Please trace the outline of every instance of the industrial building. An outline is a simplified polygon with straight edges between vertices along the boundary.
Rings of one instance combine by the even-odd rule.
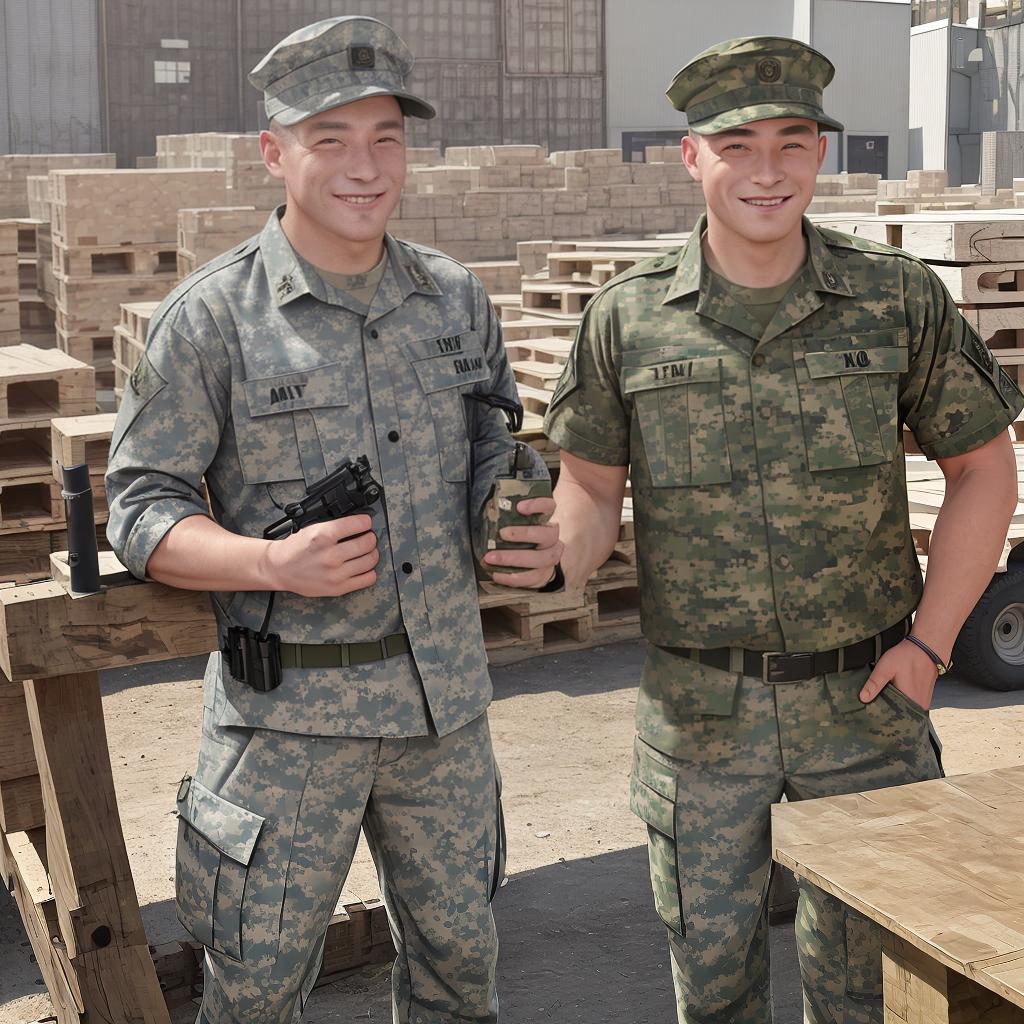
[[[123,167],[153,153],[156,135],[209,131],[254,131],[262,125],[259,95],[247,82],[246,73],[280,39],[303,24],[340,14],[368,14],[392,24],[418,56],[412,83],[435,103],[439,117],[432,122],[410,122],[411,144],[448,146],[528,142],[546,145],[550,150],[595,147],[603,144],[603,0],[345,0],[78,0],[0,0],[0,62],[8,71],[0,76],[0,152],[114,151]]]
[[[796,37],[825,53],[836,66],[836,77],[825,93],[825,108],[847,127],[842,138],[831,132],[824,173],[844,171],[880,173],[884,179],[906,176],[911,7],[909,0],[763,0],[755,5],[743,0],[719,0],[715,4],[694,3],[666,4],[661,0],[634,0],[630,3],[606,5],[607,144],[640,154],[645,143],[677,138],[687,121],[669,106],[663,93],[677,70],[699,52],[723,38],[766,34]]]

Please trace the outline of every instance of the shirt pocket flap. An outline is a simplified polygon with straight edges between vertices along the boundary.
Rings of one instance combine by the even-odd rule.
[[[246,380],[243,384],[250,416],[255,418],[271,414],[326,407],[348,405],[347,383],[341,362],[335,362],[308,369],[291,371],[265,377]]]
[[[192,778],[177,799],[179,816],[221,853],[242,865],[248,865],[251,858],[259,835],[265,822],[264,818],[217,795]]]
[[[676,385],[696,383],[719,383],[721,379],[721,359],[717,357],[700,357],[700,358],[676,360],[641,366],[625,366],[622,370],[623,393],[632,393]]]
[[[634,750],[634,759],[630,790],[630,809],[647,824],[670,839],[675,836],[674,809],[676,782],[674,774],[665,766],[656,761],[636,746]]]
[[[809,376],[813,379],[832,377],[850,374],[883,373],[905,373],[909,364],[908,350],[903,347],[887,347],[860,348],[838,351],[805,352],[804,356]]]
[[[414,343],[410,348],[410,359],[424,392],[431,393],[488,380],[491,374],[480,340],[467,332]]]

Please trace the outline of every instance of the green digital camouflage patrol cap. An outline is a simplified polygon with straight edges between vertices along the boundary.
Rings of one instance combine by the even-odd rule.
[[[700,134],[712,134],[759,120],[793,117],[815,120],[822,129],[844,131],[843,125],[823,112],[822,93],[834,76],[834,66],[824,55],[798,40],[783,37],[761,36],[729,40],[706,49],[678,72],[666,93],[673,106],[686,114],[689,127]]]
[[[388,26],[376,19],[363,16],[343,16],[320,21],[295,31],[277,44],[249,74],[249,81],[263,92],[267,117],[287,126],[296,124],[320,112],[373,96],[390,95],[396,97],[405,115],[427,119],[433,118],[436,112],[430,104],[407,90],[406,81],[414,62],[412,53],[400,37]]]

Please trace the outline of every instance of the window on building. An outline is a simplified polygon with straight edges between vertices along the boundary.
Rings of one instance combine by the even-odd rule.
[[[166,61],[156,60],[154,64],[154,81],[158,84],[186,84],[190,82],[191,63],[187,61]]]

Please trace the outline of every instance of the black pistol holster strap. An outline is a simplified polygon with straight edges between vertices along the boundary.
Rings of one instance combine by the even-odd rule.
[[[285,669],[343,668],[381,660],[410,652],[411,648],[407,633],[401,632],[374,641],[340,644],[303,644],[281,643],[281,666]]]

